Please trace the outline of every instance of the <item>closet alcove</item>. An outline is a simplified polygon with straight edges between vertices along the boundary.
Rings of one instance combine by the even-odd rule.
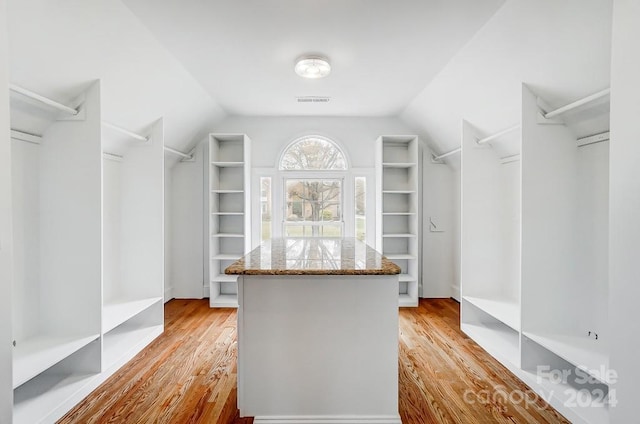
[[[113,128],[102,121],[100,82],[96,81],[57,97],[57,101],[44,101],[33,92],[12,86],[11,105],[14,256],[13,313],[13,423],[53,422],[60,417],[163,331],[163,194],[164,148],[162,120],[152,124],[146,141],[125,139],[113,134]]]
[[[463,331],[499,360],[538,393],[548,397],[550,404],[573,422],[608,423],[610,386],[608,335],[608,245],[609,109],[608,90],[590,94],[584,99],[565,99],[565,103],[551,106],[524,83],[522,89],[521,122],[494,135],[479,134],[472,124],[464,122],[462,134],[461,310]],[[568,377],[560,380],[554,377],[564,372]]]

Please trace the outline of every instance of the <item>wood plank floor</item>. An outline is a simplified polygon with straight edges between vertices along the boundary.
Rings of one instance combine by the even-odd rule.
[[[250,418],[239,418],[236,403],[236,313],[234,309],[210,309],[206,300],[172,300],[165,305],[165,332],[149,346],[61,419],[59,423],[164,423],[171,424],[194,423],[248,424],[254,421]],[[402,308],[400,314],[400,413],[404,424],[458,423],[569,423],[564,418],[459,330],[459,303],[448,299],[422,299],[418,308]],[[535,400],[534,404],[508,402],[509,394],[518,390]],[[490,397],[490,402],[479,400]]]

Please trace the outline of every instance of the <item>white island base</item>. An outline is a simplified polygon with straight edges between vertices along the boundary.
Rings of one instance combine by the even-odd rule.
[[[398,275],[240,275],[238,279],[238,405],[241,417],[254,416],[254,424],[299,423],[312,424],[355,423],[401,424],[398,409]]]

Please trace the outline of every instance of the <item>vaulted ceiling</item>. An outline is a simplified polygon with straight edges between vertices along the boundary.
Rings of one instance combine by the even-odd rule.
[[[279,115],[380,116],[398,115],[502,4],[504,0],[397,0],[318,0],[212,0],[124,0],[124,2],[227,112],[236,115]],[[293,72],[296,58],[309,53],[327,56],[332,64],[332,73],[326,78],[315,80],[302,79]],[[296,96],[326,96],[331,98],[329,103],[297,103]]]
[[[400,116],[438,153],[459,146],[460,119],[467,119],[482,132],[498,131],[518,121],[520,84],[524,82],[555,107],[608,87],[611,25],[611,0],[215,0],[8,0],[11,82],[62,101],[70,99],[96,78],[102,81],[104,119],[132,130],[144,131],[155,120],[164,116],[167,145],[188,150],[227,115],[296,116]],[[323,54],[331,60],[332,74],[322,80],[303,80],[292,71],[295,60],[303,54]],[[608,122],[585,123],[579,116],[574,122],[579,135],[608,126]],[[296,96],[330,96],[329,103],[297,103]],[[19,125],[39,125],[17,115],[11,118]]]

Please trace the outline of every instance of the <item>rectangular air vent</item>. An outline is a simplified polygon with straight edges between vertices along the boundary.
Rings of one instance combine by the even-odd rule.
[[[301,96],[296,98],[298,103],[325,103],[330,101],[330,97],[312,96]]]

